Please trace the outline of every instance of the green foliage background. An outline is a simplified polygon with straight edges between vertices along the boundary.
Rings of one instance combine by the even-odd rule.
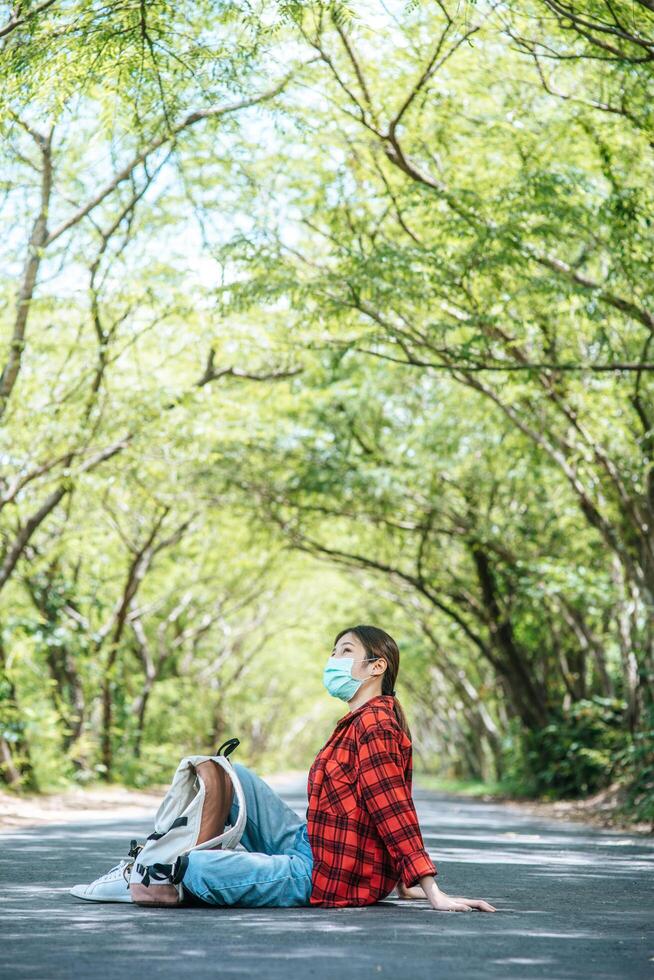
[[[396,637],[403,657],[397,688],[412,729],[418,771],[493,782],[515,793],[570,798],[620,783],[628,813],[654,818],[654,555],[652,213],[654,19],[648,3],[594,3],[581,15],[549,0],[500,4],[158,2],[90,3],[0,5],[3,236],[1,241],[0,774],[13,790],[106,779],[142,786],[166,780],[183,752],[210,750],[234,734],[242,740],[241,759],[264,769],[307,767],[342,711],[321,688],[322,669],[336,633],[347,624],[375,623]]]

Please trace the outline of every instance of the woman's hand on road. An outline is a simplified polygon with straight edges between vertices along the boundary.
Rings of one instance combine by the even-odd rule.
[[[475,910],[489,912],[494,912],[498,910],[484,900],[449,896],[438,887],[433,876],[426,876],[420,880],[420,886],[433,909],[440,911],[464,911]]]
[[[493,912],[498,910],[483,899],[469,899],[461,897],[452,897],[439,890],[437,894],[433,894],[428,897],[431,905],[435,910],[444,911],[467,911],[475,909],[480,911]]]

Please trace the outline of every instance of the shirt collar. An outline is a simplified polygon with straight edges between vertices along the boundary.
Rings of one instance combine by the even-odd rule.
[[[392,711],[392,701],[394,700],[392,695],[380,695],[369,699],[357,708],[352,711],[347,712],[337,723],[336,727],[346,724],[354,717],[358,715],[363,709],[373,705],[378,708],[382,708],[386,707]]]

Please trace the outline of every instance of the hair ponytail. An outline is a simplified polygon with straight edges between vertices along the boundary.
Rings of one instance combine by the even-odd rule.
[[[399,725],[408,736],[411,741],[412,738],[411,733],[403,710],[399,701],[395,696],[394,700],[393,709]]]

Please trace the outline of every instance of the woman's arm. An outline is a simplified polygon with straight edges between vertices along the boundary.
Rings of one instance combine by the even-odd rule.
[[[368,812],[379,834],[395,863],[401,883],[408,888],[417,883],[423,875],[435,877],[438,872],[425,847],[410,790],[405,780],[404,763],[395,734],[381,723],[368,728],[360,737],[359,744],[358,788],[361,794],[362,805]]]
[[[419,884],[433,909],[441,911],[467,911],[475,908],[481,911],[493,912],[498,911],[486,901],[479,899],[468,899],[460,897],[451,897],[441,890],[437,885],[434,877],[428,875],[419,879]]]
[[[497,911],[484,900],[452,898],[438,888],[434,877],[438,872],[425,848],[410,790],[405,781],[402,760],[393,734],[382,725],[376,725],[362,734],[359,744],[359,782],[363,803],[400,872],[400,883],[407,891],[418,884],[434,909],[446,911],[466,911],[473,907],[483,911]]]

